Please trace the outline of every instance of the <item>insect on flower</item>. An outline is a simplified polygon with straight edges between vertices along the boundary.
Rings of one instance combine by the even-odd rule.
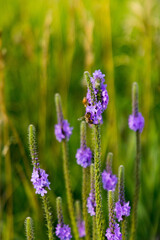
[[[88,101],[86,97],[84,97],[82,101],[83,105],[86,107],[88,105]]]
[[[92,124],[93,124],[93,119],[91,119],[91,113],[89,112],[88,111],[85,115],[85,119],[87,123]]]

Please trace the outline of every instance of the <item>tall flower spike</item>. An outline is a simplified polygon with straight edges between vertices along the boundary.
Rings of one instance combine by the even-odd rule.
[[[29,217],[28,216],[25,220],[25,224],[24,222],[25,226],[25,228],[27,240],[33,240],[34,239],[33,226],[33,222],[31,218]]]
[[[122,233],[121,235],[119,224],[116,223],[114,213],[114,192],[110,190],[109,190],[108,194],[108,198],[109,214],[109,227],[106,231],[105,237],[106,236],[108,240],[121,240],[122,238]]]
[[[89,73],[87,72],[84,73],[86,80],[88,89],[86,98],[87,100],[86,108],[86,112],[85,116],[88,123],[93,124],[98,124],[103,122],[102,118],[102,114],[107,107],[109,99],[107,90],[106,89],[107,84],[104,84],[105,79],[104,78],[105,75],[101,73],[101,71],[100,70],[96,70],[93,74],[93,77],[90,77]]]
[[[71,231],[70,227],[68,225],[64,224],[63,218],[62,207],[62,201],[60,197],[58,197],[57,200],[57,209],[58,223],[56,229],[56,236],[61,240],[70,240],[72,238]]]
[[[139,112],[138,111],[138,84],[135,82],[134,81],[132,88],[132,115],[130,115],[128,120],[129,128],[132,130],[142,132],[144,127],[144,119],[141,113]]]
[[[90,124],[94,124],[93,131],[94,129],[94,142],[95,140],[94,147],[95,145],[94,152],[95,176],[95,188],[96,210],[96,218],[97,232],[97,236],[100,240],[104,238],[103,228],[104,222],[102,208],[101,186],[101,144],[100,127],[100,123],[101,125],[103,121],[102,116],[102,114],[107,107],[108,101],[108,94],[106,89],[106,85],[104,85],[104,76],[101,72],[100,69],[93,74],[93,77],[90,77],[88,73],[85,72],[85,75],[88,89],[86,99],[87,97],[86,112],[85,117],[87,122]]]
[[[137,212],[139,196],[140,184],[140,154],[141,150],[140,143],[140,133],[142,132],[144,125],[144,119],[141,114],[141,113],[138,112],[138,87],[137,83],[133,83],[132,90],[132,115],[129,116],[129,127],[136,132],[136,153],[135,172],[135,189],[134,196],[132,217],[131,230],[131,240],[135,240],[136,234]]]
[[[79,237],[81,238],[85,236],[86,235],[85,232],[85,223],[82,219],[81,212],[80,201],[76,201],[75,205],[76,213],[77,227],[78,225]]]
[[[72,133],[73,128],[71,127],[70,126],[70,125],[67,120],[64,120],[62,111],[61,98],[59,94],[57,94],[59,93],[55,94],[56,112],[57,111],[58,124],[55,125],[55,133],[56,139],[60,142],[64,139],[69,140],[70,136]]]
[[[90,148],[87,148],[86,143],[86,124],[83,120],[81,123],[80,129],[81,129],[80,133],[81,131],[81,146],[77,151],[76,156],[77,160],[77,164],[81,165],[84,168],[88,167],[89,166],[90,166],[92,158],[92,152]]]
[[[122,221],[122,239],[125,240],[126,238],[126,217],[130,215],[130,209],[129,202],[126,203],[125,201],[124,188],[124,168],[122,164],[119,168],[118,175],[118,201],[115,205],[116,218],[117,218],[119,222]]]
[[[91,164],[92,154],[91,149],[86,147],[86,124],[83,120],[83,122],[81,122],[81,148],[79,149],[78,150],[76,155],[77,159],[77,163],[79,163],[82,167],[83,165],[82,173],[83,177],[82,178],[82,203],[83,217],[85,224],[85,231],[86,235],[85,239],[88,240],[90,240],[90,234],[89,223],[87,207],[87,201],[89,185],[89,180],[88,182],[89,176],[89,165]]]
[[[95,185],[94,170],[94,164],[91,164],[91,168],[90,166],[91,172],[91,190],[89,194],[89,197],[87,199],[87,203],[88,213],[92,216],[94,216],[96,213],[96,208],[95,193]]]
[[[102,179],[103,187],[104,189],[109,191],[110,190],[116,191],[115,190],[117,182],[117,178],[115,174],[114,176],[112,173],[112,163],[113,155],[112,153],[108,153],[107,157],[106,170],[105,169],[102,173]]]
[[[35,189],[36,189],[36,193],[41,195],[42,197],[43,206],[46,220],[47,221],[48,235],[49,240],[53,240],[53,232],[52,219],[52,215],[50,211],[50,208],[46,194],[47,194],[47,192],[46,188],[50,189],[49,184],[50,186],[50,182],[48,180],[48,174],[45,173],[45,170],[44,170],[39,167],[38,156],[36,148],[35,139],[35,129],[33,125],[29,125],[29,144],[31,156],[32,157],[33,171],[31,180],[33,184]]]
[[[55,125],[55,134],[58,141],[61,142],[62,140],[63,159],[63,168],[64,172],[65,184],[66,189],[67,197],[68,208],[72,226],[75,239],[77,240],[79,239],[79,235],[76,222],[74,207],[73,198],[71,188],[70,174],[69,170],[69,166],[68,147],[67,142],[72,132],[72,128],[70,128],[68,123],[66,119],[65,121],[63,118],[62,110],[61,99],[59,94],[56,94],[55,97],[55,101],[58,119],[58,123],[59,124]]]
[[[41,169],[39,166],[38,156],[36,146],[36,138],[35,133],[36,135],[35,128],[32,124],[30,125],[29,126],[29,147],[32,160],[33,168],[32,176],[31,178],[31,182],[32,182],[34,187],[36,190],[36,194],[40,194],[42,196],[47,193],[47,192],[46,188],[50,189],[49,184],[50,186],[50,182],[48,180],[48,174],[45,173],[45,170]]]

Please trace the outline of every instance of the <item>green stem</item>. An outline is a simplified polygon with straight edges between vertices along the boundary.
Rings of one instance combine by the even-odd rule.
[[[29,217],[27,217],[25,221],[25,228],[27,240],[33,240],[34,239],[33,226],[33,222],[31,218]]]
[[[126,218],[127,217],[123,216],[123,220],[121,224],[122,234],[122,240],[126,240],[127,239],[126,230]]]
[[[50,211],[50,208],[47,197],[45,194],[42,198],[43,205],[44,209],[45,216],[47,223],[48,232],[48,236],[49,240],[53,240],[54,239],[53,234],[52,218],[52,215]]]
[[[101,188],[101,169],[100,171],[101,165],[101,149],[100,132],[100,124],[94,126],[95,134],[95,151],[94,155],[95,173],[95,189],[96,207],[96,218],[97,230],[98,238],[99,240],[104,239],[104,235],[103,228],[104,223],[102,213],[102,205]]]
[[[85,239],[88,240],[90,239],[90,235],[89,222],[88,216],[87,205],[88,189],[88,184],[89,180],[88,182],[89,176],[89,167],[85,168],[83,168],[83,179],[82,192],[83,208],[83,218],[85,222],[85,231],[86,235]]]
[[[97,240],[97,236],[96,225],[96,216],[94,216],[92,217],[93,223],[92,236],[92,240]]]
[[[71,220],[71,223],[72,225],[75,238],[77,240],[79,239],[79,237],[76,221],[74,210],[73,199],[71,190],[70,177],[68,162],[68,156],[67,145],[67,141],[65,140],[62,141],[63,153],[63,165],[64,171],[65,183],[67,195],[68,207],[69,212]]]
[[[121,205],[123,205],[125,202],[124,186],[124,166],[122,165],[119,166],[118,175],[118,192],[119,198],[118,196]],[[126,240],[127,239],[127,235],[125,234],[127,234],[126,229],[127,231],[126,224],[126,218],[127,217],[123,216],[123,219],[121,223],[122,233],[122,240]]]
[[[140,132],[138,131],[136,131],[136,158],[135,175],[135,189],[133,205],[132,219],[131,232],[131,240],[134,240],[136,236],[136,232],[137,218],[137,212],[139,196],[140,184]]]

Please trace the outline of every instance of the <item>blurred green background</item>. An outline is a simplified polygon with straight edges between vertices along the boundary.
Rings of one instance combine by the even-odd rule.
[[[34,221],[36,239],[47,239],[40,199],[35,193],[30,180],[32,170],[30,157],[28,149],[28,126],[31,122],[37,127],[38,149],[41,165],[49,174],[52,190],[48,192],[53,212],[53,220],[56,221],[55,197],[62,195],[65,220],[69,223],[62,167],[61,145],[56,141],[54,134],[54,125],[57,121],[54,100],[54,93],[59,92],[62,96],[64,115],[74,128],[69,144],[70,159],[70,169],[74,199],[81,199],[82,169],[76,163],[75,155],[80,141],[79,132],[80,122],[76,120],[84,115],[84,108],[82,104],[82,100],[86,93],[83,80],[83,74],[85,70],[92,72],[96,69],[101,69],[106,75],[107,89],[109,93],[109,104],[104,116],[104,123],[102,127],[102,167],[105,167],[106,156],[107,152],[112,151],[114,155],[113,171],[117,174],[119,164],[124,164],[125,170],[126,199],[132,202],[134,187],[135,133],[128,129],[128,116],[131,112],[131,86],[134,81],[138,81],[140,94],[139,101],[140,109],[145,119],[145,127],[141,137],[142,141],[141,190],[138,212],[138,225],[137,240],[147,240],[160,239],[160,128],[160,14],[160,2],[156,0],[98,0],[69,0],[23,0],[0,0],[0,27],[1,31],[0,54],[0,147],[1,151],[0,160],[0,239],[9,240],[13,239],[18,240],[25,239],[24,226],[24,221],[27,216],[31,216]],[[104,209],[107,209],[107,193],[103,191],[103,199]],[[108,222],[108,218],[106,214],[106,229]],[[127,226],[130,228],[130,218]]]

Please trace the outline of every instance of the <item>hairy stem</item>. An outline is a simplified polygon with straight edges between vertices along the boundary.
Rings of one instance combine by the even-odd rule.
[[[68,162],[68,158],[67,141],[65,140],[62,141],[63,153],[63,164],[64,174],[66,190],[67,196],[68,206],[69,214],[71,219],[71,223],[73,228],[74,236],[76,240],[80,238],[79,237],[76,221],[74,210],[73,199],[71,190],[70,177]]]
[[[94,126],[95,128],[95,148],[94,156],[95,172],[95,190],[96,208],[96,218],[97,230],[98,238],[99,240],[104,239],[103,225],[104,223],[102,213],[102,205],[101,188],[101,169],[100,171],[101,165],[101,149],[100,132],[100,124]]]
[[[119,166],[118,175],[118,197],[121,205],[123,205],[125,202],[124,187],[124,166],[122,165]],[[121,223],[122,233],[122,240],[126,240],[127,235],[126,234],[126,218],[127,217],[123,216],[123,219]]]
[[[97,240],[97,236],[96,225],[96,216],[93,216],[92,219],[93,223],[92,234],[92,240]]]
[[[131,232],[131,240],[134,240],[136,237],[136,233],[137,217],[137,212],[139,196],[140,184],[140,132],[138,131],[136,131],[136,158],[135,175],[135,189],[133,205],[132,219]]]
[[[127,223],[126,222],[126,217],[124,216],[123,215],[123,220],[121,224],[122,234],[122,240],[126,240],[127,238],[127,234],[126,229],[127,231],[126,226]]]
[[[33,240],[34,239],[33,226],[33,222],[31,218],[29,217],[27,217],[25,221],[25,228],[27,240]]]
[[[83,218],[85,222],[85,231],[86,235],[85,239],[88,240],[90,239],[90,235],[89,222],[88,216],[87,205],[88,189],[88,185],[89,173],[89,167],[85,168],[83,168],[83,179],[82,192],[83,208]]]
[[[53,234],[52,218],[52,215],[50,211],[50,208],[47,197],[45,194],[42,198],[43,205],[44,209],[45,216],[47,223],[48,232],[48,236],[49,240],[53,240],[54,239]]]

